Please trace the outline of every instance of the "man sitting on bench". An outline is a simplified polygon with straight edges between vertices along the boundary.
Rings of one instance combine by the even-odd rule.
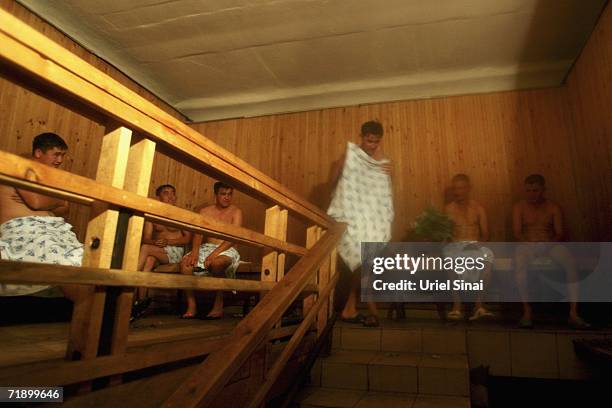
[[[240,256],[232,242],[216,239],[209,237],[204,244],[202,234],[194,234],[192,244],[192,251],[186,255],[181,263],[181,273],[191,275],[206,276],[210,275],[231,278],[235,278],[235,274],[240,262]],[[232,204],[233,187],[217,181],[214,185],[215,204],[202,208],[199,213],[222,223],[240,226],[242,222],[242,211],[236,206]],[[204,319],[209,320],[215,320],[223,317],[223,291],[217,291],[215,297],[213,308]],[[186,290],[187,309],[181,318],[192,319],[197,317],[197,308],[195,296],[192,290]]]
[[[148,272],[152,271],[155,267],[161,264],[179,264],[184,254],[184,246],[190,243],[192,239],[191,232],[146,221],[144,225],[142,243],[139,257],[138,270]],[[173,205],[176,205],[176,191],[175,187],[169,184],[159,186],[156,190],[156,195],[159,201]],[[151,300],[146,296],[147,292],[146,288],[138,288],[137,293],[137,299],[139,299],[135,304],[135,309],[144,311],[149,304]]]
[[[486,288],[489,282],[491,269],[494,258],[493,253],[490,249],[480,244],[480,242],[489,240],[489,231],[486,211],[482,205],[470,197],[471,185],[470,178],[465,174],[457,174],[451,180],[453,196],[453,200],[445,206],[445,213],[450,217],[454,224],[452,242],[446,245],[444,249],[444,255],[451,258],[468,257],[472,258],[483,257],[485,266],[482,271],[473,270],[467,271],[463,276],[451,273],[452,279],[466,279],[473,282],[482,279]],[[478,292],[472,316],[468,320],[473,321],[485,317],[490,317],[494,315],[484,307],[481,292]],[[456,290],[453,294],[453,307],[446,317],[450,320],[462,320],[461,299]]]
[[[81,266],[83,254],[83,245],[79,242],[70,225],[63,218],[68,212],[68,203],[64,200],[5,185],[0,185],[0,259],[8,260],[77,266]],[[45,165],[57,168],[63,163],[68,147],[61,137],[53,133],[41,133],[33,139],[31,159]],[[76,288],[72,286],[55,287],[47,285],[28,285],[0,284],[0,296],[16,296],[29,295],[45,297],[65,297],[74,301],[76,296]],[[32,169],[25,176],[32,181],[37,181],[38,177]]]
[[[563,224],[561,207],[557,204],[544,197],[545,185],[545,180],[543,176],[538,174],[532,174],[525,179],[525,192],[526,198],[515,204],[513,208],[513,229],[515,240],[527,243],[517,246],[515,257],[515,267],[517,284],[523,305],[523,315],[519,323],[520,328],[533,328],[532,313],[531,307],[528,302],[527,273],[529,263],[536,258],[542,256],[549,257],[565,271],[570,305],[568,324],[574,329],[587,329],[591,326],[579,316],[577,311],[578,287],[577,267],[574,258],[565,246],[554,243],[563,240]]]

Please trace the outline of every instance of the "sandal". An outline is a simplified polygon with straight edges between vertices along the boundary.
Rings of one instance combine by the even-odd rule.
[[[568,319],[568,324],[570,328],[577,330],[586,330],[591,329],[592,326],[582,318],[579,316],[577,317],[572,319],[572,318]]]
[[[368,327],[379,327],[380,325],[380,323],[377,316],[373,315],[371,315],[367,317],[363,323],[363,326]]]
[[[456,310],[452,310],[447,314],[447,318],[448,320],[457,321],[463,320],[464,316],[462,311]]]
[[[469,319],[470,321],[474,321],[484,317],[492,317],[495,315],[494,314],[483,307],[479,307],[479,308],[475,310],[473,314]]]
[[[347,323],[356,324],[362,324],[366,319],[364,315],[360,313],[358,313],[354,316],[349,318],[341,317],[340,320]]]

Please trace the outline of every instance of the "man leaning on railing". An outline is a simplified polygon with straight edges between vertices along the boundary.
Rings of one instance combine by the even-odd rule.
[[[0,185],[0,257],[5,260],[32,262],[77,266],[81,266],[83,254],[83,245],[79,242],[70,225],[63,218],[68,212],[68,203],[64,200],[5,185]],[[55,133],[42,133],[34,138],[31,158],[39,163],[58,168],[63,163],[68,147],[64,140]],[[76,292],[75,287],[65,286],[59,288],[46,285],[28,285],[0,284],[0,296],[15,296],[28,295],[48,297],[59,297],[64,296],[71,300],[75,300]],[[30,181],[37,182],[39,177],[30,169],[26,176]]]

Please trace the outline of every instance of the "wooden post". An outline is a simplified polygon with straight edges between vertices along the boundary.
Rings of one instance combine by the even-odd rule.
[[[79,294],[74,306],[67,348],[67,359],[75,360],[95,358],[97,354],[105,301],[105,289],[101,287],[87,287],[79,288]],[[110,268],[118,217],[118,212],[114,210],[109,210],[107,204],[93,203],[84,244],[83,266],[106,268]],[[107,132],[103,139],[96,177],[97,181],[114,187],[123,188],[124,180],[132,131],[123,127],[107,127]]]
[[[156,145],[152,140],[144,139],[130,147],[128,165],[123,189],[145,197],[148,195]],[[111,346],[111,354],[122,353],[126,351],[130,317],[133,300],[134,288],[125,288],[118,297]],[[144,217],[133,215],[129,219],[127,233],[123,255],[122,269],[132,271],[137,270],[144,222]]]
[[[334,249],[330,255],[330,272],[329,276],[331,281],[337,273],[337,249]],[[334,298],[335,288],[331,292],[329,297],[329,301],[328,312],[329,312],[328,317],[331,317],[334,311]]]
[[[312,226],[307,229],[306,246],[308,250],[313,247],[319,239],[321,235],[321,228],[318,226]],[[308,295],[303,301],[303,316],[306,316],[308,312],[314,303],[314,295]],[[318,270],[313,277],[308,283],[318,284]]]
[[[287,210],[282,210],[278,205],[266,209],[265,219],[264,234],[281,240],[286,241],[287,231],[287,220],[288,214]],[[285,254],[274,251],[266,250],[262,259],[261,274],[261,281],[270,282],[277,282],[281,280],[284,275],[285,258]],[[261,292],[260,296],[265,296],[265,292]]]
[[[328,314],[329,301],[329,297],[326,299],[320,295],[327,285],[330,280],[330,266],[331,256],[326,259],[326,260],[321,266],[318,272],[318,282],[319,293],[317,296],[317,302],[325,302],[320,308],[318,312],[316,327],[317,331],[317,336],[320,336],[323,332],[327,324]],[[326,232],[319,229],[319,239]]]

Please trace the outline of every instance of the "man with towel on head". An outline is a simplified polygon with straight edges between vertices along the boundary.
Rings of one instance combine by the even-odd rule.
[[[391,227],[394,215],[391,181],[391,162],[382,153],[380,144],[383,134],[383,127],[378,121],[368,121],[362,125],[359,145],[349,142],[345,154],[332,168],[332,182],[335,187],[328,214],[337,221],[348,223],[347,229],[337,248],[339,255],[353,273],[350,293],[341,315],[341,320],[352,323],[362,323],[367,326],[379,326],[375,302],[367,302],[370,314],[367,318],[358,313],[357,308],[360,285],[361,249],[361,242],[388,242],[391,237]]]
[[[0,259],[8,260],[77,266],[81,265],[83,254],[83,246],[72,231],[72,226],[62,218],[68,211],[68,203],[64,200],[5,185],[0,185]],[[68,147],[64,140],[55,133],[42,133],[34,138],[31,159],[45,165],[57,168],[63,163]],[[29,295],[45,297],[58,297],[65,296],[72,301],[76,295],[75,288],[66,286],[59,288],[46,285],[28,285],[0,284],[0,296],[16,296]],[[32,169],[25,175],[32,181],[37,181],[38,177]]]

